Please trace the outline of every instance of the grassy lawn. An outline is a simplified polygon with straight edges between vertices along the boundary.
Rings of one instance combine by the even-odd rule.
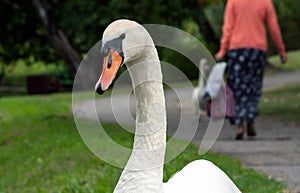
[[[71,94],[57,94],[44,96],[0,98],[0,193],[90,193],[94,192],[101,193],[105,193],[112,192],[117,182],[119,176],[122,170],[109,165],[105,163],[92,154],[83,143],[78,133],[73,120],[71,110]],[[164,179],[168,179],[173,174],[187,163],[193,160],[204,158],[212,161],[223,169],[233,180],[244,193],[254,193],[261,192],[266,193],[283,192],[284,186],[280,183],[275,181],[242,166],[237,159],[209,153],[199,157],[197,147],[190,145],[183,153],[171,162],[165,165]],[[118,125],[105,124],[106,131],[114,140],[125,144],[132,143],[133,135],[123,131]],[[91,127],[97,125],[90,123]]]
[[[264,93],[261,99],[260,106],[259,104],[260,113],[265,116],[271,116],[276,118],[280,120],[300,122],[300,84],[294,84],[296,85],[291,85],[283,88],[272,91],[268,91]]]
[[[269,61],[274,64],[278,67],[284,70],[292,70],[299,69],[300,67],[300,50],[294,50],[296,51],[291,51],[287,52],[287,55],[288,59],[287,63],[283,65],[281,64],[280,63],[279,56],[277,55],[269,57]]]

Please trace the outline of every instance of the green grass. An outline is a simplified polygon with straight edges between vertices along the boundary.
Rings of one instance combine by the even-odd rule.
[[[71,112],[71,94],[60,94],[56,95],[25,97],[0,98],[0,105],[0,193],[90,193],[94,192],[103,193],[112,192],[116,184],[122,170],[105,163],[92,154],[83,143],[78,133],[73,120]],[[262,192],[266,193],[283,192],[284,185],[263,175],[257,173],[250,169],[244,168],[237,159],[211,153],[206,154],[200,157],[198,154],[198,149],[191,145],[173,161],[165,165],[164,179],[167,179],[186,164],[192,160],[203,158],[211,160],[225,171],[234,181],[244,193],[253,193]],[[110,124],[104,124],[106,132],[116,141],[121,144],[127,145],[132,143],[133,135],[122,130],[118,125]],[[93,127],[97,124],[88,123]]]
[[[281,120],[287,121],[291,121],[300,122],[300,84],[295,84],[272,91],[268,91],[264,93],[260,101],[261,101],[259,107],[261,115],[267,116],[271,116]]]
[[[300,67],[300,50],[294,50],[296,51],[291,51],[287,52],[287,55],[288,59],[287,63],[283,65],[281,63],[280,65],[280,60],[278,55],[273,56],[269,57],[269,61],[274,64],[281,69],[286,70],[292,70],[299,69]]]

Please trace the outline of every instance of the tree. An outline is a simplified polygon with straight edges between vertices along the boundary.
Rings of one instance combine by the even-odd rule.
[[[0,57],[3,62],[7,63],[16,59],[21,58],[28,57],[28,53],[40,53],[46,51],[41,45],[47,44],[47,41],[45,37],[36,31],[38,30],[38,26],[37,28],[38,18],[33,14],[34,12],[32,5],[27,3],[26,1],[18,0],[11,1],[5,0],[0,0],[0,24],[1,28],[0,33]],[[49,49],[46,50],[49,51]]]
[[[47,9],[47,4],[46,0],[42,2],[39,0],[32,0],[32,3],[38,15],[44,26],[46,33],[47,36],[51,44],[59,55],[61,56],[68,65],[69,69],[70,72],[75,73],[80,64],[80,63],[82,59],[79,53],[74,48],[65,34],[58,26],[55,22],[50,16]]]
[[[31,2],[20,0],[8,1],[10,0],[0,0],[0,26],[2,26],[0,33],[0,59],[7,63],[20,58],[27,58],[31,57],[37,60],[43,60],[47,62],[51,62],[63,59],[69,68],[73,73],[81,60],[81,55],[87,53],[92,46],[101,39],[101,35],[108,24],[117,19],[124,18],[132,19],[144,24],[164,24],[180,28],[189,32],[194,31],[193,35],[201,40],[208,48],[212,52],[217,51],[222,27],[224,6],[226,2],[225,0],[175,0],[171,1],[167,0],[154,0],[150,1],[130,0],[123,1],[115,0],[91,1],[73,0],[53,0],[49,1],[45,0],[31,0]],[[273,0],[278,12],[279,19],[287,49],[295,49],[299,48],[298,42],[299,37],[298,33],[299,29],[299,11],[296,11],[300,0]],[[271,48],[269,54],[275,49]]]

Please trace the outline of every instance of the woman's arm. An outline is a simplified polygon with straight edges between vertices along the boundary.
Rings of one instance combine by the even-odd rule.
[[[232,34],[232,29],[233,31],[235,17],[234,14],[234,5],[232,0],[228,0],[226,6],[224,16],[224,21],[222,29],[222,36],[220,44],[220,49],[216,55],[216,59],[221,58],[225,55],[227,50],[229,46],[230,39]]]
[[[273,41],[277,48],[278,54],[280,55],[282,64],[283,63],[285,63],[287,59],[285,50],[285,46],[283,42],[282,36],[278,22],[275,9],[273,4],[271,0],[268,0],[267,11],[266,21],[269,31],[272,41]]]

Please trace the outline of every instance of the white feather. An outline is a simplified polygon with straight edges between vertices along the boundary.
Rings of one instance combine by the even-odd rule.
[[[190,163],[184,167],[181,171],[176,173],[167,183],[164,183],[164,193],[223,193],[240,193],[240,190],[236,186],[224,172],[211,162],[206,160],[197,160]]]

